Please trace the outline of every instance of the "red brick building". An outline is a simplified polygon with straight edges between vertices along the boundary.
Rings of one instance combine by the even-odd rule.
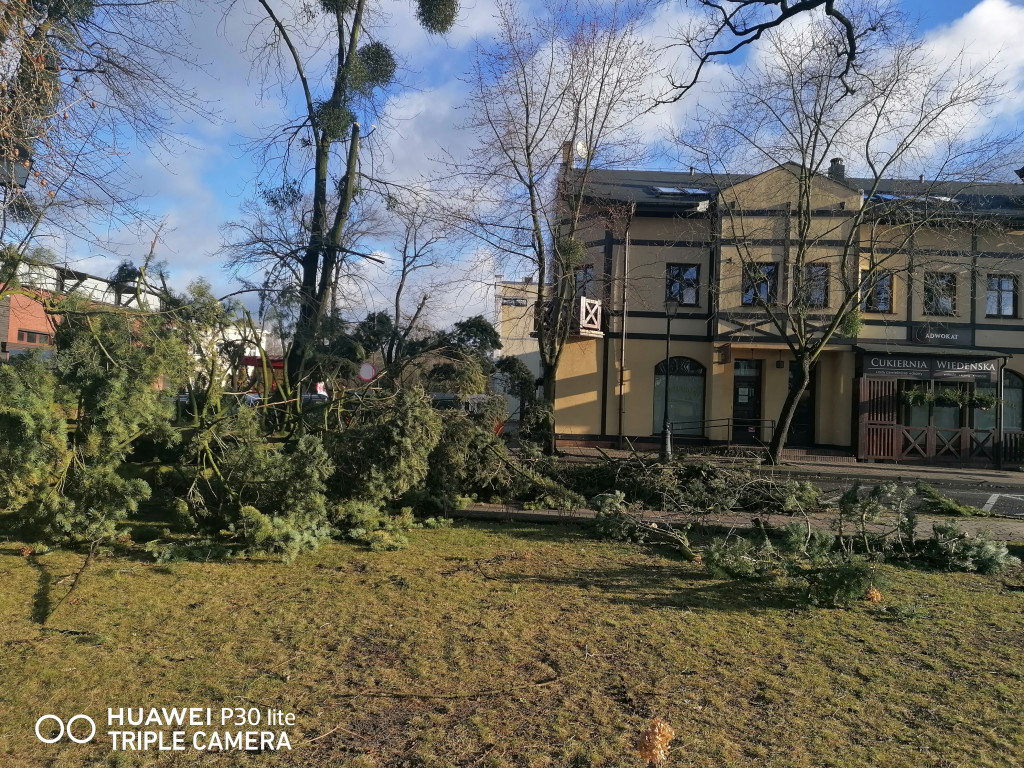
[[[54,328],[52,318],[45,313],[41,302],[23,295],[12,295],[0,301],[0,359],[6,359],[10,354],[52,345]]]
[[[19,270],[18,276],[22,287],[41,296],[76,294],[101,304],[159,310],[159,296],[146,293],[138,294],[134,285],[119,285],[105,279],[63,267],[25,264]],[[13,294],[0,300],[0,361],[29,350],[49,347],[53,344],[54,319],[45,312],[41,301],[22,294]]]

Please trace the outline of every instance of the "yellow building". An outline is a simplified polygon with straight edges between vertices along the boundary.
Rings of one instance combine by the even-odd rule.
[[[668,419],[675,439],[709,443],[768,443],[795,373],[786,336],[800,328],[827,328],[845,301],[855,311],[827,340],[797,410],[787,445],[847,452],[862,460],[947,460],[959,463],[996,464],[1006,457],[1019,462],[1024,400],[1024,324],[1019,294],[1024,266],[1024,184],[957,185],[923,181],[848,179],[838,158],[827,175],[808,174],[797,165],[784,165],[757,175],[730,176],[638,171],[590,171],[585,191],[591,214],[584,261],[576,276],[579,293],[601,310],[600,331],[576,330],[563,350],[556,387],[556,427],[560,441],[609,444],[660,439],[668,390]],[[512,335],[510,320],[515,313],[501,312],[504,333]]]
[[[497,275],[495,286],[495,315],[501,343],[501,355],[519,358],[538,379],[541,374],[540,356],[534,331],[534,311],[537,295],[537,284],[532,276],[518,281],[504,281],[502,275]],[[517,430],[521,415],[519,398],[513,393],[505,392],[509,417],[505,429],[510,432]]]

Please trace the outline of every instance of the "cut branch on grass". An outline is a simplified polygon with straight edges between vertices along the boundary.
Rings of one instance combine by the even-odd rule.
[[[81,566],[74,574],[72,583],[64,595],[53,606],[48,606],[46,612],[39,617],[39,623],[45,627],[45,626],[64,602],[73,594],[78,587],[83,576],[94,560],[99,546],[103,540],[96,540],[90,543],[88,551]]]

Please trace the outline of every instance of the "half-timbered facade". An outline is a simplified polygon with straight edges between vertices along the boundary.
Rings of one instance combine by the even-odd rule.
[[[809,188],[811,205],[800,205],[800,167],[785,165],[760,174],[731,176],[635,171],[592,171],[585,189],[592,211],[584,260],[577,275],[582,300],[600,303],[600,332],[593,328],[594,311],[580,313],[592,323],[575,331],[563,354],[556,389],[556,425],[560,440],[611,444],[660,437],[666,409],[676,438],[715,443],[767,444],[796,371],[786,338],[800,322],[826,327],[845,302],[852,302],[848,320],[828,338],[797,409],[788,442],[791,447],[839,449],[863,460],[917,460],[991,464],[1019,457],[1018,439],[1024,428],[1024,318],[1019,294],[1024,276],[1024,184],[944,185],[922,180],[892,180],[877,185],[846,177],[838,159],[828,175],[814,175]],[[910,227],[898,212],[912,209],[927,217],[925,226]],[[862,222],[854,213],[869,203],[882,213]]]

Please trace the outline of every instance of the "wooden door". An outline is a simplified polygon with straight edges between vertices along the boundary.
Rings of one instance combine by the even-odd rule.
[[[858,459],[872,459],[895,460],[899,455],[899,407],[898,382],[894,379],[883,379],[860,378],[859,385],[858,438]]]

